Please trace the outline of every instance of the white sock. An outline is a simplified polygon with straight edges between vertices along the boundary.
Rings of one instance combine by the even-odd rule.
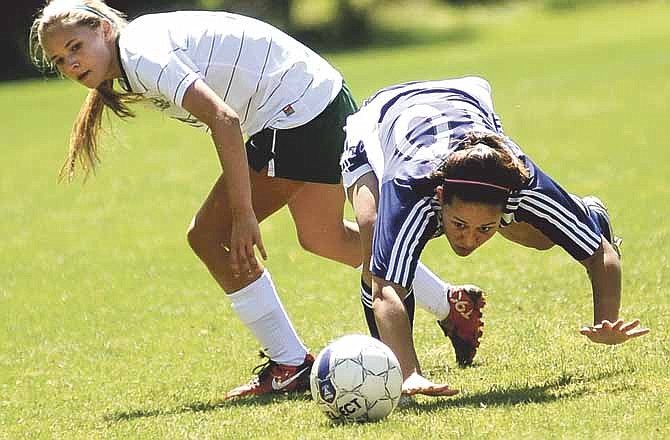
[[[266,269],[261,277],[245,287],[227,296],[231,300],[233,308],[243,323],[253,334],[273,361],[287,365],[298,365],[302,364],[308,351],[301,341],[291,323],[281,303],[269,273]]]
[[[415,276],[413,283],[416,305],[432,314],[439,320],[445,319],[448,315],[450,309],[446,294],[451,285],[442,280],[433,273],[424,265],[419,261],[417,265]]]

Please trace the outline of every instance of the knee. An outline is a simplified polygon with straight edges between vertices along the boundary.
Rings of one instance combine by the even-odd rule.
[[[301,231],[298,231],[298,241],[301,247],[308,252],[320,255],[320,253],[322,246],[321,246],[323,238],[320,234]]]
[[[375,292],[373,299],[373,308],[396,307],[402,307],[403,302],[399,295],[399,293],[394,291],[390,291],[387,289],[382,289],[378,292]]]
[[[194,216],[191,221],[187,230],[186,237],[190,247],[195,253],[199,255],[202,247],[202,235],[200,230],[196,222],[196,217]]]
[[[377,215],[376,211],[372,210],[364,210],[366,211],[356,212],[356,221],[358,225],[360,237],[364,241],[369,239],[371,244],[371,240],[374,229],[374,226],[377,219]]]
[[[197,220],[197,216],[194,216],[188,228],[186,236],[187,236],[187,240],[191,248],[197,256],[204,260],[212,253],[212,249],[223,245],[217,234],[200,224]]]

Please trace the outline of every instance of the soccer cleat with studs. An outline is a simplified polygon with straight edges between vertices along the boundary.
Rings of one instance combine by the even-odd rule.
[[[436,321],[446,336],[449,338],[454,348],[458,364],[462,367],[471,365],[479,345],[479,340],[482,335],[482,309],[485,305],[485,298],[481,289],[473,285],[464,285],[462,286],[451,286],[447,294],[450,307],[449,315],[444,319]]]
[[[314,356],[310,353],[306,354],[304,361],[301,365],[291,366],[277,363],[269,358],[262,350],[258,355],[267,360],[254,368],[253,372],[256,376],[248,383],[237,387],[230,391],[225,395],[224,399],[228,399],[253,395],[261,395],[273,393],[304,392],[310,388],[309,380],[311,369],[314,362]]]

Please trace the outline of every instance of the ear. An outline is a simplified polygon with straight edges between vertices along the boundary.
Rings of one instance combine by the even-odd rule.
[[[113,33],[113,26],[111,22],[105,19],[100,20],[102,32],[105,39],[110,39]]]
[[[444,205],[444,199],[443,201],[444,193],[444,189],[442,185],[438,185],[435,189],[440,205]]]

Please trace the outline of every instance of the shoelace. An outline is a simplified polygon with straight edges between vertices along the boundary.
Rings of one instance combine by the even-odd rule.
[[[259,381],[266,377],[270,372],[271,368],[276,365],[276,362],[271,359],[266,353],[261,350],[259,352],[259,357],[262,359],[267,359],[266,361],[260,364],[253,368],[252,373],[257,376],[257,378]]]

